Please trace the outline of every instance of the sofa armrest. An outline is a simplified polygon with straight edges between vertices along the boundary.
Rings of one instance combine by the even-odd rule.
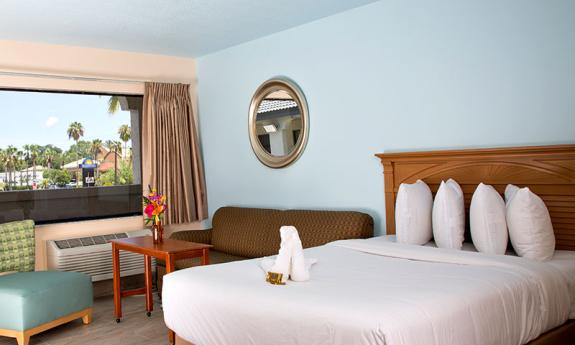
[[[170,237],[171,239],[182,240],[190,242],[200,243],[207,244],[211,244],[212,229],[205,230],[191,230],[181,231],[173,233]]]

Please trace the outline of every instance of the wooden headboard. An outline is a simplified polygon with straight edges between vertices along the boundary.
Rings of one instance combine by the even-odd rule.
[[[554,146],[542,146],[484,149],[476,149],[376,154],[383,164],[386,208],[386,234],[395,234],[395,208],[396,194],[401,183],[412,183],[419,179],[424,180],[435,194],[442,180],[452,178],[460,184],[464,192],[467,216],[470,201],[474,190],[480,182],[492,185],[502,194],[507,184],[514,184],[521,187],[527,186],[544,200],[550,212],[555,233],[557,249],[575,250],[575,145],[558,145]]]

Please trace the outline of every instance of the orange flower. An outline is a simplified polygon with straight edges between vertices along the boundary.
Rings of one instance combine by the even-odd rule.
[[[153,212],[153,216],[154,214],[155,216],[161,214],[163,210],[163,206],[157,205],[159,206],[156,206]]]

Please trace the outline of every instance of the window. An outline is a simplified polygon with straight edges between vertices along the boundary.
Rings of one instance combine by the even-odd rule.
[[[39,223],[44,223],[137,215],[141,214],[142,206],[140,126],[143,101],[143,96],[35,91],[0,90],[0,201],[0,222],[27,219],[32,219]]]

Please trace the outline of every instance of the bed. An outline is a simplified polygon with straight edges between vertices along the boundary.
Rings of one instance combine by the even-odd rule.
[[[305,255],[319,260],[312,270],[312,280],[304,283],[289,283],[285,286],[272,286],[263,282],[264,276],[257,259],[179,271],[164,277],[163,303],[166,324],[178,335],[177,344],[388,344],[568,344],[575,336],[574,318],[575,280],[575,145],[378,154],[384,169],[387,234],[393,235],[395,194],[401,183],[424,179],[435,192],[442,179],[453,178],[461,184],[468,204],[475,186],[480,182],[492,184],[501,192],[508,183],[529,187],[543,198],[549,208],[555,231],[557,253],[550,262],[540,263],[512,256],[492,256],[469,251],[454,251],[422,246],[398,245],[386,237],[341,241],[306,250]]]

